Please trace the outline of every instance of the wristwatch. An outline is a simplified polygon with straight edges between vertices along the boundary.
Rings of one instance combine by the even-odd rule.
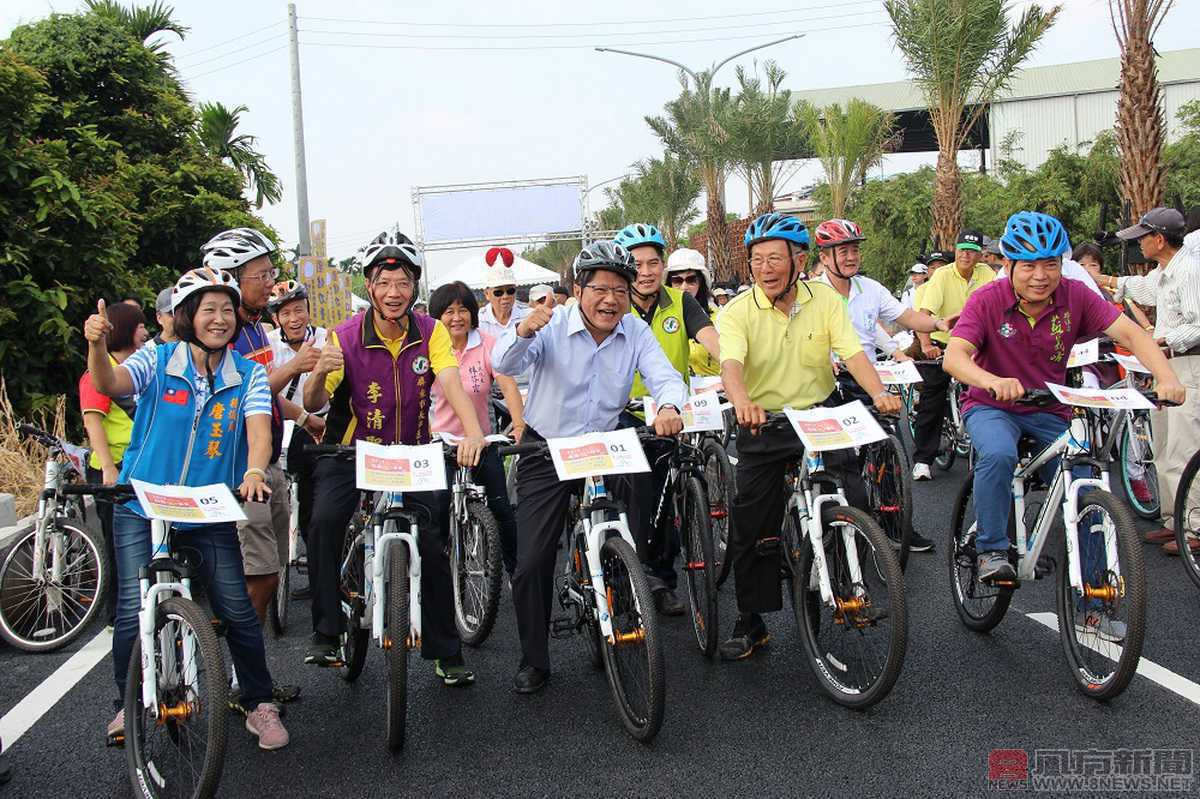
[[[669,408],[673,410],[676,414],[680,414],[679,408],[672,404],[665,404],[660,407],[659,411]]]

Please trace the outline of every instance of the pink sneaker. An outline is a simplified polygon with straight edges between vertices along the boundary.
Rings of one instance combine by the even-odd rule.
[[[245,728],[259,739],[259,747],[264,750],[275,750],[287,746],[290,740],[289,735],[280,720],[278,707],[271,703],[260,703],[255,710],[247,715]]]

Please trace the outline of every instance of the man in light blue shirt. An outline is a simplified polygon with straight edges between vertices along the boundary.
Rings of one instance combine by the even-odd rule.
[[[602,240],[586,247],[574,263],[576,305],[557,315],[544,305],[537,306],[496,344],[492,355],[494,371],[511,376],[529,370],[531,388],[525,407],[526,441],[614,430],[628,399],[636,370],[640,373],[660,408],[653,426],[660,436],[676,435],[683,427],[678,411],[687,400],[687,386],[667,358],[647,324],[629,313],[629,285],[637,272],[631,255],[621,246]],[[549,679],[548,623],[553,593],[557,543],[562,533],[570,497],[580,491],[580,480],[560,482],[548,455],[521,457],[517,474],[517,522],[519,531],[516,569],[512,577],[512,591],[523,655],[513,686],[517,693],[536,693]]]

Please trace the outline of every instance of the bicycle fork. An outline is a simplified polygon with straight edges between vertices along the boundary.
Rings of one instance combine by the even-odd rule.
[[[417,523],[411,523],[410,532],[399,532],[395,520],[388,520],[381,526],[375,525],[375,555],[371,558],[369,579],[371,590],[369,606],[371,610],[372,634],[381,648],[388,648],[399,643],[411,649],[420,648],[422,627],[421,610],[421,557],[416,544],[418,532]],[[387,579],[385,575],[390,573],[391,546],[392,542],[399,542],[407,548],[410,556],[408,573],[410,594],[409,613],[410,631],[395,630],[385,631],[386,591]]]
[[[158,702],[159,671],[156,667],[154,640],[159,603],[176,594],[189,601],[192,597],[189,578],[172,579],[162,572],[156,572],[155,583],[150,582],[151,570],[144,566],[139,576],[139,583],[142,603],[138,613],[142,677],[142,703],[153,718],[159,719],[169,710]],[[196,643],[191,632],[184,632],[177,651],[172,631],[167,627],[159,632],[163,673],[176,674],[176,656],[182,658],[184,683],[193,695],[197,695],[198,668],[196,658]],[[152,550],[151,563],[170,557],[167,539],[168,524],[157,520],[151,520]]]

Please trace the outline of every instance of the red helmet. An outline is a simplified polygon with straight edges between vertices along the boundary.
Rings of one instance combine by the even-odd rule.
[[[832,219],[821,223],[815,230],[815,244],[820,249],[834,247],[838,245],[866,241],[861,229],[855,222],[844,219]]]

